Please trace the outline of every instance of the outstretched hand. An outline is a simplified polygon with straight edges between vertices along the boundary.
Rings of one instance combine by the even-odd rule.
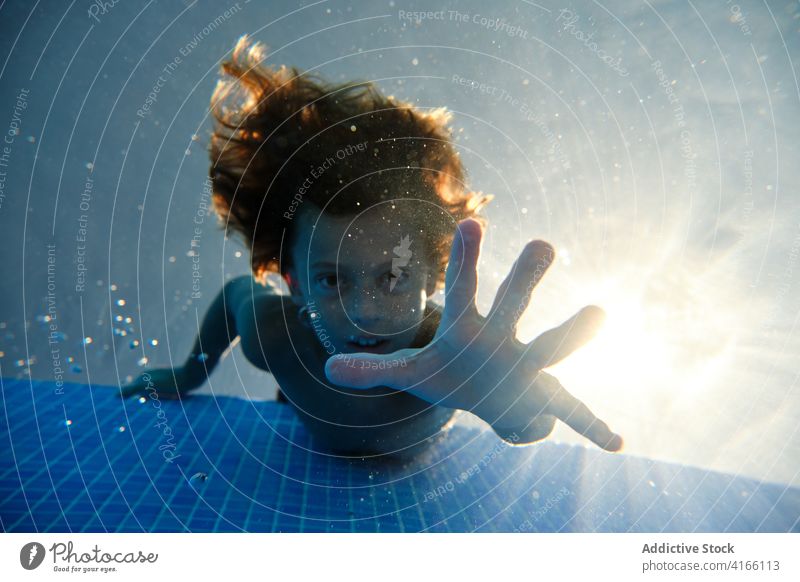
[[[160,399],[179,399],[200,385],[196,382],[191,381],[183,366],[173,368],[162,368],[145,371],[128,384],[120,387],[120,397],[125,398],[137,395],[156,397]]]
[[[569,393],[554,377],[541,371],[567,357],[593,337],[606,316],[600,307],[587,306],[560,326],[544,333],[526,345],[516,339],[517,323],[529,304],[532,292],[554,259],[554,249],[544,241],[532,241],[527,244],[499,289],[487,316],[479,315],[476,307],[477,269],[482,230],[478,221],[467,219],[460,222],[453,242],[445,283],[445,303],[439,327],[431,343],[421,348],[409,348],[389,354],[360,353],[334,356],[327,361],[325,369],[328,379],[337,385],[365,389],[380,385],[408,392],[433,404],[470,411],[490,424],[502,438],[521,444],[541,439],[551,433],[556,417],[605,450],[619,451],[623,441],[582,402]]]

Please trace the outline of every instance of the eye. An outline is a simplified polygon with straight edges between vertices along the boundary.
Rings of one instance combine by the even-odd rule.
[[[325,290],[336,290],[339,284],[338,278],[336,274],[325,274],[317,277],[316,282],[318,286]]]

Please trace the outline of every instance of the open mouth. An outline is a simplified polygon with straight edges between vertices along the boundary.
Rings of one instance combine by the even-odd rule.
[[[349,346],[360,351],[370,351],[377,350],[386,345],[388,340],[382,338],[358,335],[359,336],[350,335],[347,342]]]

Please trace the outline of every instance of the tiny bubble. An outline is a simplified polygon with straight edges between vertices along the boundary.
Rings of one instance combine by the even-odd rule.
[[[119,426],[118,428],[118,432],[122,433],[123,431],[124,433],[126,429],[125,426]]]
[[[207,473],[201,472],[196,472],[190,479],[190,483],[204,483],[208,478],[208,477]]]
[[[67,426],[71,426],[72,424],[72,420],[68,419],[65,421],[65,425]]]

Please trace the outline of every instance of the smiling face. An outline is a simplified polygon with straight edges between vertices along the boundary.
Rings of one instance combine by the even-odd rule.
[[[296,222],[291,243],[290,287],[295,304],[307,306],[314,323],[317,339],[327,333],[329,343],[325,346],[329,353],[352,353],[357,352],[388,353],[410,346],[424,317],[427,300],[436,290],[436,272],[423,238],[424,226],[422,219],[401,210],[401,203],[386,202],[376,205],[360,214],[343,216],[321,215],[314,205],[308,205],[293,218]]]

